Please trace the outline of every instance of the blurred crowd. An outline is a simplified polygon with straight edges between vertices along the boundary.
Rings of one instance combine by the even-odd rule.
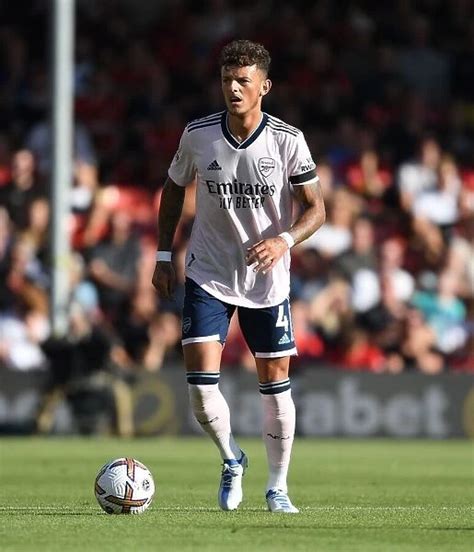
[[[474,31],[473,3],[468,0],[429,0],[388,2],[355,1],[233,2],[229,0],[142,2],[77,0],[75,98],[74,181],[70,196],[69,229],[73,252],[68,264],[70,287],[69,333],[64,338],[53,337],[49,323],[51,202],[49,196],[51,164],[50,92],[47,33],[50,1],[37,1],[0,4],[0,365],[23,371],[46,366],[60,383],[111,368],[124,374],[159,370],[167,359],[180,359],[180,310],[182,302],[184,254],[194,215],[194,189],[189,187],[175,246],[174,260],[180,280],[174,301],[160,301],[151,286],[156,244],[156,216],[166,172],[187,121],[223,109],[216,58],[222,45],[238,36],[262,41],[271,52],[273,88],[264,110],[303,130],[317,165],[328,213],[325,227],[293,250],[291,296],[295,338],[300,352],[293,365],[394,373],[417,371],[431,374],[474,370]],[[253,368],[253,361],[237,326],[232,322],[223,363]]]

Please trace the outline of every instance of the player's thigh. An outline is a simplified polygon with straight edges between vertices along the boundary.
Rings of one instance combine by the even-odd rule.
[[[234,311],[234,307],[226,304],[212,296],[190,279],[186,279],[182,326],[182,343],[185,363],[187,371],[219,371],[223,344],[225,343],[230,319]]]
[[[255,358],[260,382],[276,381],[288,377],[289,363],[289,358],[297,353],[293,333],[289,300],[285,299],[280,305],[258,309],[250,309],[239,307],[238,312],[241,329],[247,343]]]
[[[183,351],[186,371],[219,372],[222,353],[222,344],[216,340],[212,342],[192,343],[183,346]]]

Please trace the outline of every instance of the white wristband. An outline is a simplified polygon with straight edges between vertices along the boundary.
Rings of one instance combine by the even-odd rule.
[[[172,254],[170,251],[157,251],[156,254],[156,262],[171,262]]]
[[[295,241],[293,237],[287,232],[283,232],[278,235],[287,243],[289,249],[291,249],[295,243]]]

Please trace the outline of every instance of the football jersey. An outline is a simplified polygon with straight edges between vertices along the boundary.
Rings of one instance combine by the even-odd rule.
[[[291,187],[317,182],[315,166],[302,132],[265,112],[257,128],[242,142],[237,141],[229,130],[226,110],[188,123],[182,135],[178,150],[169,169],[168,175],[178,186],[185,186],[197,179],[196,213],[186,257],[185,274],[210,294],[227,303],[250,308],[260,308],[279,304],[289,295],[290,254],[288,250],[274,267],[265,274],[255,271],[245,263],[247,249],[263,239],[276,237],[280,233],[289,229],[292,223],[292,206]]]

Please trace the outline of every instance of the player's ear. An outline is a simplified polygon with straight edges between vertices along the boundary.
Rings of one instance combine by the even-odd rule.
[[[272,86],[272,83],[270,79],[265,79],[262,84],[260,95],[263,96],[267,94],[270,90]]]

